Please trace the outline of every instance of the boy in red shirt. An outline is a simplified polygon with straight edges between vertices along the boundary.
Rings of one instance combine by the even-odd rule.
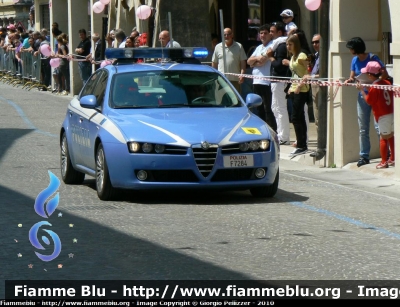
[[[381,89],[373,87],[370,88],[368,94],[365,93],[361,84],[358,84],[357,87],[362,94],[366,102],[371,106],[375,119],[378,124],[381,138],[380,141],[380,146],[381,162],[375,167],[378,169],[387,168],[395,165],[394,138],[394,118],[393,114],[394,110],[393,105],[393,91],[389,91],[385,89]],[[370,61],[365,68],[361,68],[361,72],[367,74],[373,85],[391,85],[389,81],[380,79],[382,68],[378,62],[374,61]],[[391,154],[389,160],[387,160],[388,144],[389,144]]]

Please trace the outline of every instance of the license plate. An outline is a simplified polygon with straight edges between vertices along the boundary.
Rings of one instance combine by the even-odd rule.
[[[246,167],[250,167],[254,166],[253,155],[233,155],[229,156],[225,156],[223,157],[224,167],[227,168],[235,168]]]

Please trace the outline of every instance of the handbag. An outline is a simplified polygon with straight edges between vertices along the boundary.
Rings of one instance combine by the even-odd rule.
[[[292,84],[291,82],[288,82],[285,87],[284,90],[285,94],[288,95],[288,92]],[[287,68],[286,77],[288,77],[288,79],[291,79],[292,77],[291,69],[289,67]]]
[[[289,88],[291,87],[291,83],[289,82],[288,82],[284,90],[285,94],[288,94]]]

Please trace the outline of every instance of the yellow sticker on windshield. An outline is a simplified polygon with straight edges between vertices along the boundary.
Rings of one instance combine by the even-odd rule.
[[[243,127],[242,128],[246,134],[254,134],[261,135],[261,133],[257,128],[253,128]]]

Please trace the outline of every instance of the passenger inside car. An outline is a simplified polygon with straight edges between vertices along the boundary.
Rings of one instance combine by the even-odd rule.
[[[130,106],[139,105],[139,91],[138,84],[130,77],[121,76],[116,80],[116,84],[113,92],[114,94],[113,101],[116,107],[123,106]]]
[[[161,80],[160,83],[162,86],[165,92],[165,94],[160,95],[160,103],[161,105],[182,104],[187,104],[188,100],[185,92],[181,84],[167,80]]]

